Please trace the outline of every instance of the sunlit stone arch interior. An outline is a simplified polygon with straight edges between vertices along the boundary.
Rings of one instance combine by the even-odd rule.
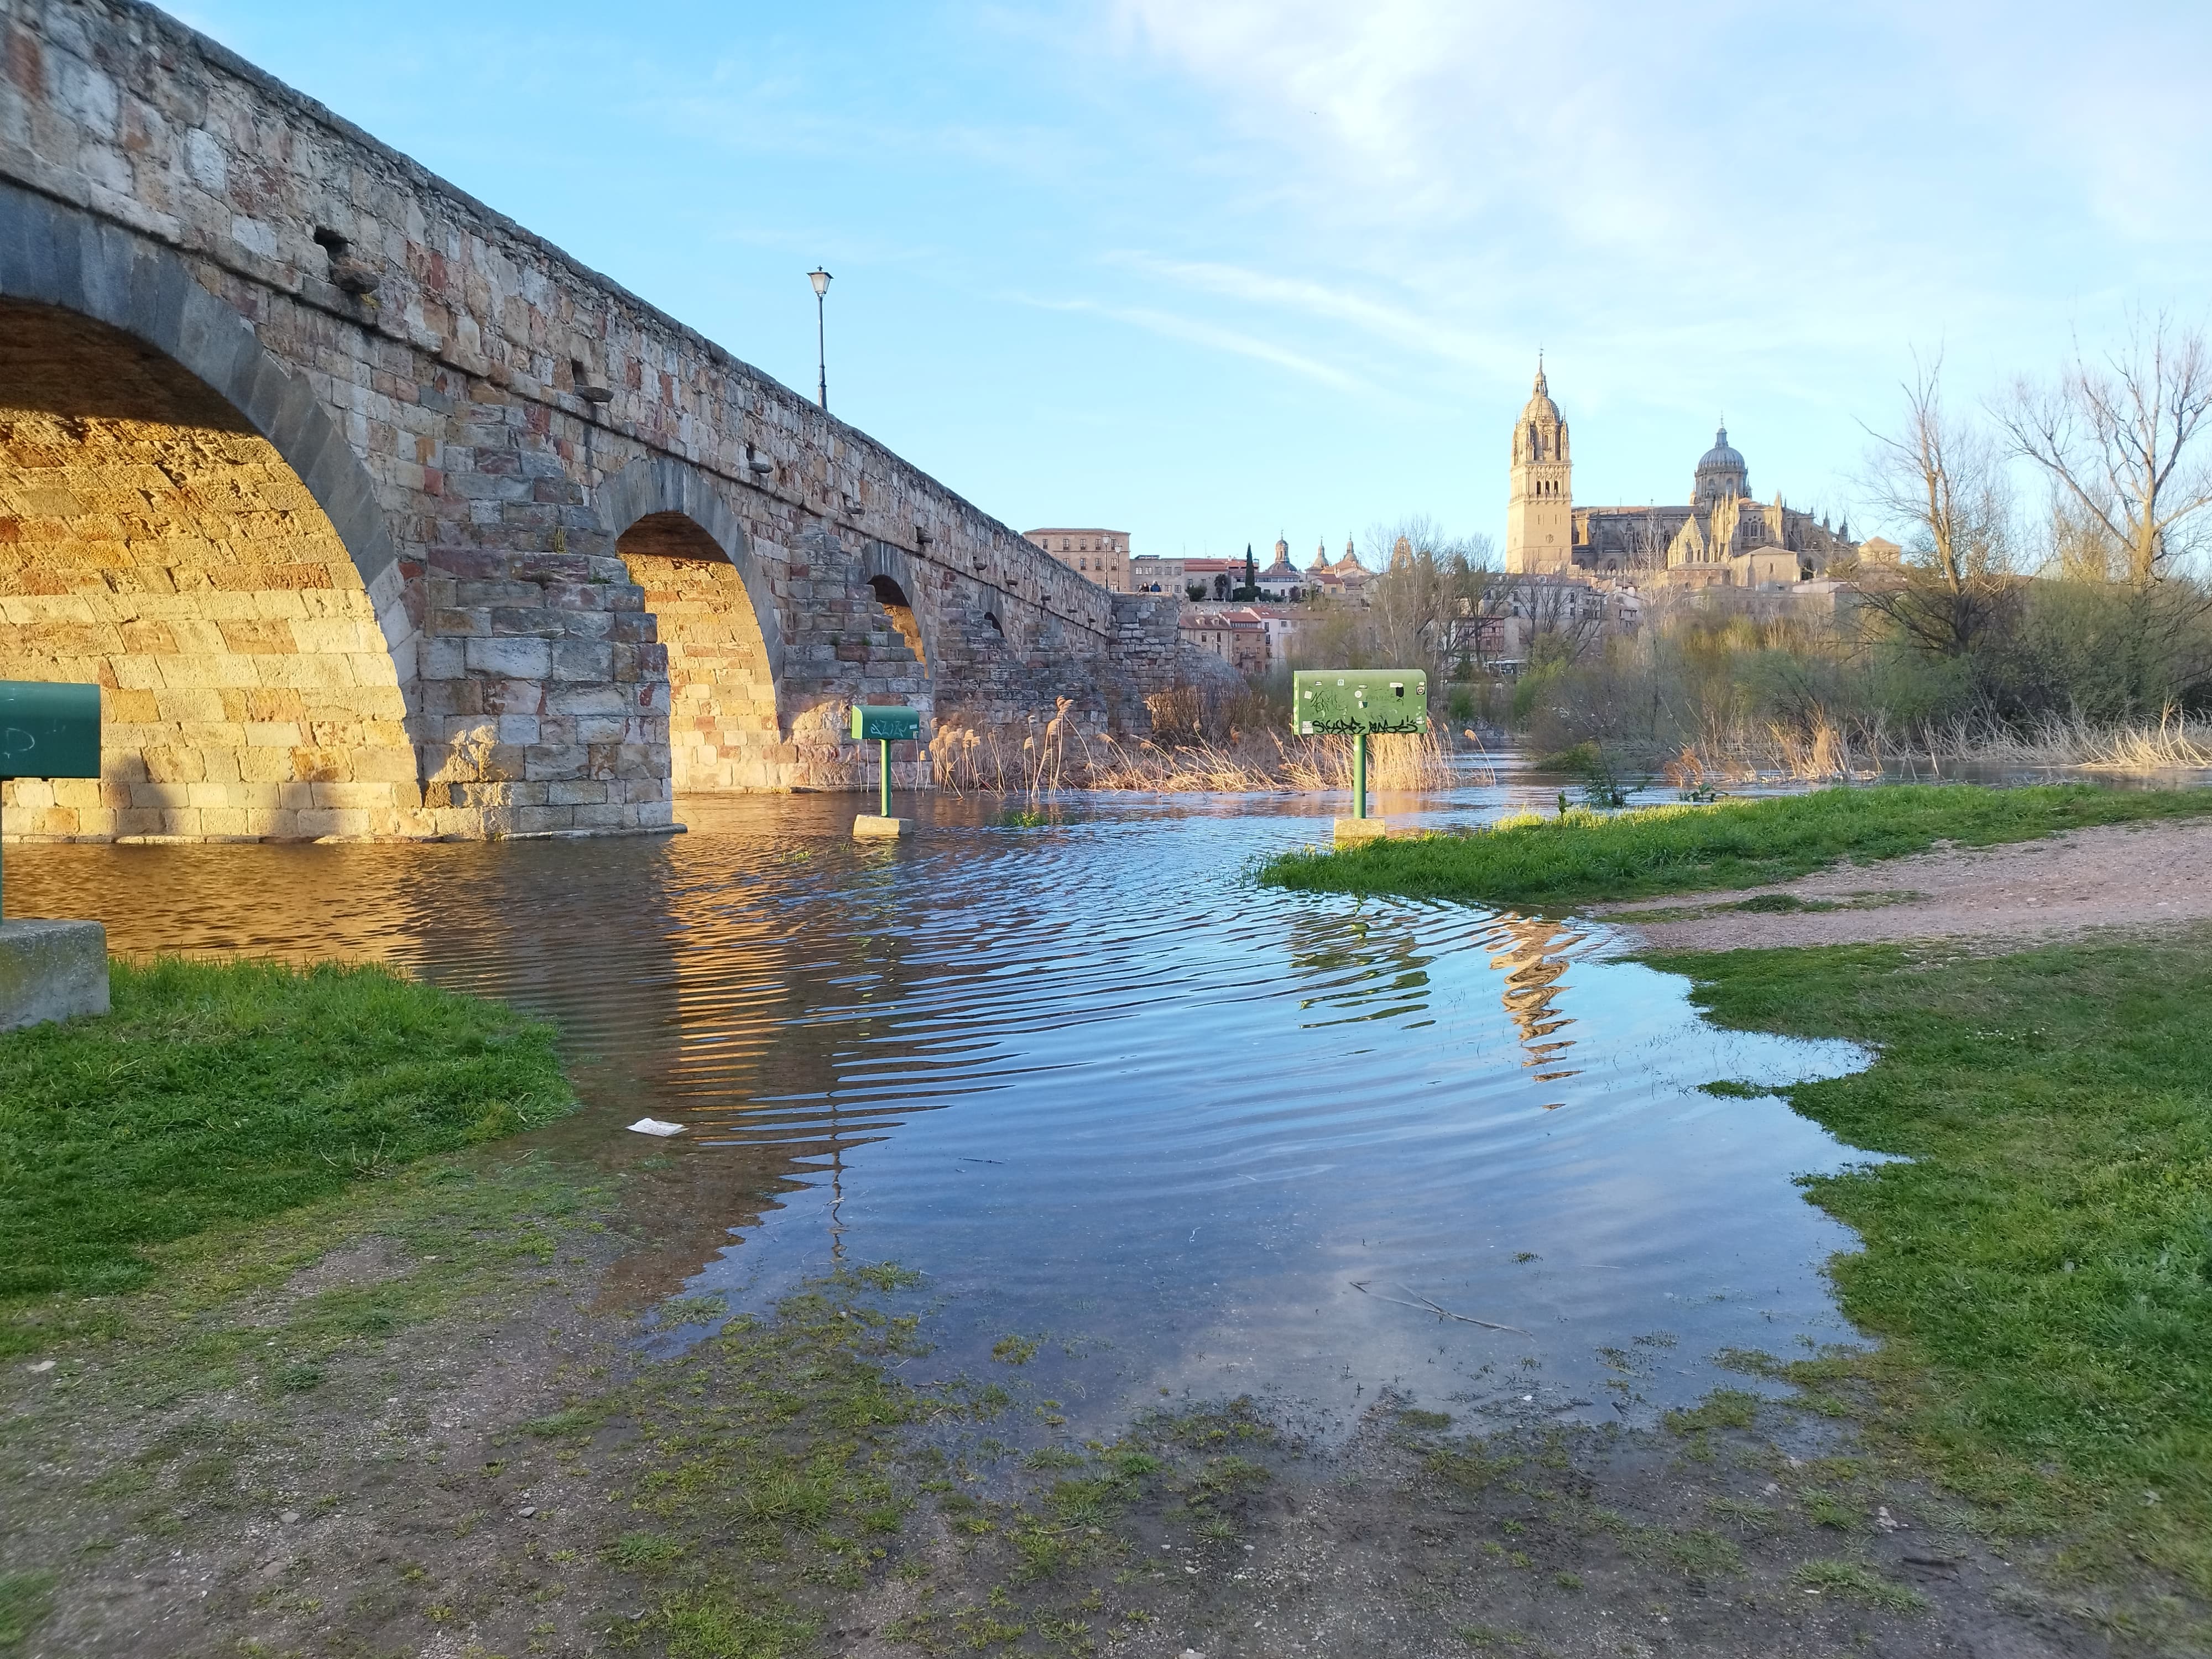
[[[869,588],[877,604],[917,668],[927,665],[927,654],[921,629],[909,594],[895,577],[880,574],[869,578]]]
[[[103,687],[104,776],[95,782],[20,781],[7,786],[10,836],[322,837],[420,833],[421,790],[398,671],[362,577],[331,520],[286,459],[226,399],[159,351],[117,329],[55,307],[0,300],[0,678],[96,682]]]
[[[641,517],[619,536],[616,548],[657,623],[657,635],[667,654],[671,783],[677,793],[763,790],[779,787],[785,751],[770,653],[750,592],[727,553],[702,526],[682,512],[665,509]]]

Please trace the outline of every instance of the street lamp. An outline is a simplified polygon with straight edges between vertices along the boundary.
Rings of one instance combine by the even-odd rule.
[[[817,268],[809,274],[809,279],[817,301],[817,354],[820,373],[818,398],[822,410],[827,410],[826,384],[826,347],[824,333],[824,301],[832,276],[825,269]]]

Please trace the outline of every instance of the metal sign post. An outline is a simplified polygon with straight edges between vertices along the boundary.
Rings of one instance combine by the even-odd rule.
[[[1419,733],[1429,731],[1425,671],[1417,670],[1297,671],[1293,678],[1293,729],[1298,735],[1344,734],[1353,738],[1353,816],[1336,820],[1334,834],[1339,842],[1373,839],[1387,835],[1386,821],[1369,817],[1367,810],[1368,738],[1380,732]]]
[[[856,838],[895,838],[912,833],[909,821],[894,817],[891,811],[891,773],[890,744],[895,741],[911,741],[920,738],[921,711],[903,706],[879,707],[856,705],[852,708],[850,734],[856,739],[878,741],[880,758],[880,814],[856,816],[853,832]]]
[[[96,684],[0,681],[0,781],[23,778],[98,778],[100,774],[100,688]],[[0,920],[4,920],[4,885],[0,884]]]

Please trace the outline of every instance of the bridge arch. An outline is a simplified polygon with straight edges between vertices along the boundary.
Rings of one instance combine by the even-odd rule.
[[[103,686],[106,774],[99,781],[10,784],[10,833],[103,838],[137,836],[311,837],[424,834],[420,755],[409,728],[417,638],[399,560],[365,468],[305,382],[271,357],[241,317],[201,285],[179,255],[51,201],[0,186],[0,678],[95,680]]]
[[[723,499],[693,470],[656,457],[641,457],[626,466],[597,492],[597,511],[655,623],[667,659],[671,787],[677,793],[765,790],[780,787],[790,758],[781,696],[784,655],[779,612],[742,525]]]
[[[871,541],[863,550],[860,572],[875,604],[884,611],[926,678],[930,672],[935,658],[921,610],[915,602],[920,591],[914,560],[902,549],[878,541]]]

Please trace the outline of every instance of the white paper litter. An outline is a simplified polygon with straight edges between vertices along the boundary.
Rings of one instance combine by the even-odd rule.
[[[647,1116],[627,1127],[633,1132],[665,1138],[684,1133],[684,1125],[657,1120]]]

